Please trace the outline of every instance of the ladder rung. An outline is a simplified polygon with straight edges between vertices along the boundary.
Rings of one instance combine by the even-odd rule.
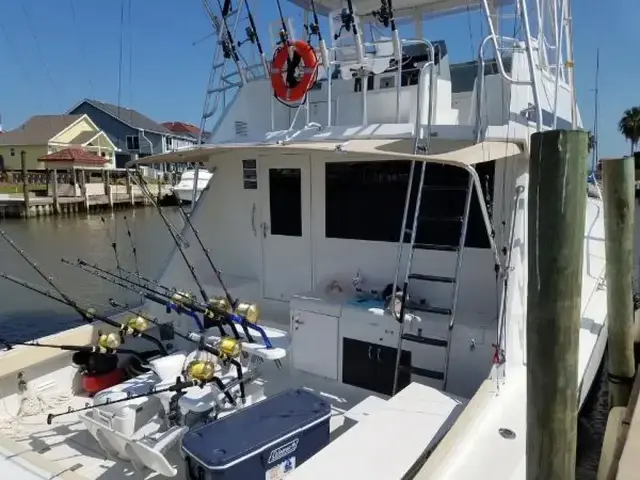
[[[443,315],[451,315],[452,311],[450,308],[441,307],[425,305],[411,303],[407,305],[408,310],[422,311],[427,313],[431,313]]]
[[[425,281],[441,283],[449,283],[451,284],[456,283],[456,279],[453,277],[430,275],[416,273],[412,273],[407,277],[410,279],[420,280]]]
[[[422,344],[427,345],[439,347],[445,347],[449,344],[447,340],[433,337],[426,337],[408,333],[402,334],[402,339],[405,340]]]
[[[423,221],[434,222],[462,222],[464,217],[463,216],[447,217],[438,217],[422,216],[419,218]]]
[[[467,191],[467,186],[465,185],[461,186],[441,185],[431,184],[425,184],[427,185],[423,185],[423,190],[434,191]]]
[[[446,251],[455,252],[459,251],[459,246],[455,245],[455,246],[446,245],[430,244],[414,243],[414,249],[426,250],[441,251]]]
[[[444,380],[444,372],[436,371],[417,367],[413,367],[401,366],[400,370],[413,374],[433,379],[438,380]]]

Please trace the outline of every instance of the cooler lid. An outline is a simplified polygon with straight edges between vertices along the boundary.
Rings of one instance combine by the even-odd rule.
[[[287,435],[299,431],[331,415],[331,406],[316,395],[302,388],[288,390],[187,433],[183,439],[182,447],[185,452],[210,469],[221,469],[258,453]]]

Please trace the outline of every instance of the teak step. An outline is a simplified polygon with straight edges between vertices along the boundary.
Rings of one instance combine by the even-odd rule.
[[[453,277],[442,276],[422,274],[416,273],[411,273],[408,278],[411,279],[441,283],[447,283],[452,284],[456,283],[456,279]]]
[[[445,347],[448,345],[448,341],[446,339],[442,339],[434,337],[426,337],[408,333],[402,334],[402,339],[404,340],[432,346],[441,347]]]
[[[414,243],[414,249],[425,250],[442,251],[455,252],[459,251],[459,246],[455,245],[455,246],[446,245],[430,244],[418,243]]]
[[[441,307],[425,305],[411,303],[407,305],[409,310],[422,311],[428,313],[432,313],[442,315],[451,315],[453,309],[449,308]]]
[[[416,375],[437,380],[444,380],[445,375],[444,372],[431,370],[412,366],[404,366],[400,365],[400,370]]]

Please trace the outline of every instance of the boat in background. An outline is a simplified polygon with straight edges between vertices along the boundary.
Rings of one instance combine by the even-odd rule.
[[[203,168],[197,170],[197,187],[194,192],[196,173],[196,169],[190,168],[182,173],[179,181],[175,186],[171,187],[171,190],[179,202],[184,203],[192,203],[195,195],[195,201],[197,202],[202,192],[207,186],[214,174]]]

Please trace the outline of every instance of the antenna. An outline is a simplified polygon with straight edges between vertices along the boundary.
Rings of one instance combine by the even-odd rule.
[[[598,159],[599,155],[598,150],[598,131],[599,109],[599,81],[600,59],[600,50],[598,47],[596,55],[595,87],[594,94],[594,124],[592,133],[595,139],[595,143],[592,150],[591,169],[592,173],[595,172]]]

